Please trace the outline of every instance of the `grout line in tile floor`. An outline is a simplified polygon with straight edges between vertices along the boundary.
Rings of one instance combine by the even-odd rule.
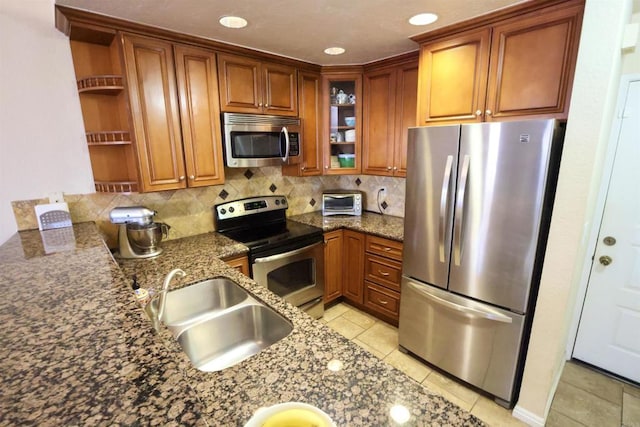
[[[511,411],[500,406],[490,399],[443,375],[411,356],[400,352],[398,348],[398,335],[397,328],[344,303],[339,303],[326,310],[324,316],[321,320],[334,330],[353,342],[401,371],[430,390],[441,395],[474,415],[491,426],[526,426],[526,424],[511,416]],[[549,427],[582,426],[609,426],[640,427],[640,389],[610,378],[577,364],[567,362],[546,423]]]

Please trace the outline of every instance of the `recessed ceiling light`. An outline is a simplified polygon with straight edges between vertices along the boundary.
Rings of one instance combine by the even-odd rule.
[[[235,16],[224,16],[219,19],[220,24],[228,28],[243,28],[247,26],[247,21],[243,18]]]
[[[426,25],[430,24],[434,22],[438,19],[438,15],[431,13],[422,13],[414,16],[409,19],[409,23],[413,25],[419,26]]]
[[[339,55],[344,53],[345,51],[345,49],[340,47],[332,47],[325,49],[324,52],[329,55]]]

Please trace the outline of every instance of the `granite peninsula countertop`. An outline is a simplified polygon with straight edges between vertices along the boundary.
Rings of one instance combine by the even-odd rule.
[[[0,399],[0,425],[185,425],[242,426],[261,407],[289,401],[301,401],[315,405],[329,414],[337,425],[395,425],[388,416],[391,406],[401,404],[410,409],[411,419],[404,425],[483,425],[477,418],[437,395],[328,328],[228,266],[218,258],[242,254],[246,248],[212,233],[163,243],[164,253],[154,260],[124,262],[121,269],[111,256],[93,222],[73,225],[75,247],[47,255],[38,230],[18,233],[0,247],[0,319],[1,323],[0,372],[3,393]],[[189,273],[182,284],[218,276],[231,278],[292,322],[294,328],[289,336],[245,361],[219,372],[207,373],[196,370],[165,327],[155,334],[150,323],[136,303],[130,288],[129,273],[136,272],[142,285],[149,286],[177,266]],[[327,368],[327,363],[334,358],[343,361],[344,369],[335,373]]]

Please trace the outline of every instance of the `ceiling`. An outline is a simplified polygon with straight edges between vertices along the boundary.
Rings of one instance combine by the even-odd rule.
[[[73,7],[187,34],[198,36],[322,65],[333,65],[362,64],[416,50],[418,46],[409,37],[522,2],[521,0],[338,0],[116,0],[56,0],[57,4]],[[219,18],[228,15],[243,16],[250,23],[245,29],[227,29],[218,24]],[[410,25],[407,20],[416,13],[430,12],[438,14],[440,19],[433,24],[421,27]],[[324,48],[338,46],[346,48],[346,53],[336,56],[323,54]]]

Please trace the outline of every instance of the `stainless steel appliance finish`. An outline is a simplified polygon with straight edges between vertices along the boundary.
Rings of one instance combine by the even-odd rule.
[[[120,258],[147,258],[154,257],[160,254],[162,250],[159,245],[163,237],[168,237],[168,232],[170,227],[166,224],[153,222],[153,217],[157,212],[142,206],[134,206],[132,207],[116,207],[110,213],[110,218],[112,223],[119,224],[118,237],[118,250],[115,255]]]
[[[363,198],[363,194],[361,191],[353,190],[327,190],[323,192],[322,199],[322,212],[323,216],[338,215],[353,215],[358,216],[362,215],[362,207],[364,203]]]
[[[401,346],[446,371],[492,394],[509,407],[513,402],[521,373],[521,349],[527,338],[532,312],[532,297],[536,292],[547,233],[563,131],[560,123],[554,120],[530,120],[520,122],[486,123],[409,129],[402,294],[399,327],[399,342]]]
[[[261,196],[222,203],[215,206],[216,228],[220,233],[249,246],[249,257],[252,276],[256,282],[268,288],[275,293],[315,317],[322,317],[324,310],[323,302],[324,284],[324,253],[322,229],[287,220],[285,214],[288,204],[285,196]]]
[[[301,130],[300,119],[291,117],[232,113],[224,113],[222,117],[223,123],[225,160],[228,167],[245,167],[274,166],[286,164],[298,164],[301,160]]]
[[[254,281],[265,285],[272,291],[296,306],[306,305],[306,311],[315,310],[317,305],[323,305],[323,298],[324,286],[318,286],[318,282],[324,284],[324,243],[321,241],[304,247],[291,250],[286,252],[268,256],[258,256],[253,259],[252,269]]]

